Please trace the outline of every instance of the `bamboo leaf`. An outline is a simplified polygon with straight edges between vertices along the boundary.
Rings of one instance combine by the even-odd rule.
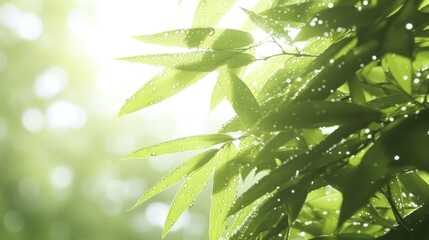
[[[250,20],[257,26],[269,34],[274,36],[280,39],[284,42],[290,43],[293,41],[292,40],[287,32],[285,31],[284,26],[273,20],[265,17],[265,18],[249,10],[242,8],[241,8],[245,13],[249,15]]]
[[[202,72],[212,71],[221,66],[225,66],[228,68],[236,68],[245,66],[255,61],[254,56],[249,54],[235,51],[195,51],[197,52],[173,53],[159,54],[135,56],[123,58],[118,60],[148,64],[156,66],[174,68],[180,70]]]
[[[244,82],[232,73],[228,71],[220,71],[220,76],[219,77],[221,81],[222,87],[226,94],[228,100],[239,117],[244,124],[249,127],[253,125],[259,119],[261,115],[259,106],[255,98],[250,90]]]
[[[136,151],[127,157],[126,159],[130,159],[139,158],[139,159],[174,153],[187,151],[205,148],[221,143],[233,140],[233,138],[226,134],[212,134],[208,135],[199,135],[182,138],[160,143],[143,148]]]
[[[341,102],[326,102],[312,101],[314,102],[309,102],[287,105],[280,108],[277,111],[273,112],[259,122],[259,123],[255,130],[269,131],[282,130],[292,128],[310,128],[352,124],[365,123],[382,120],[383,116],[381,112],[367,108],[358,105]]]
[[[214,175],[213,184],[213,189],[211,202],[210,221],[210,239],[219,239],[226,227],[226,222],[228,215],[228,213],[236,197],[236,189],[238,185],[238,165],[236,160],[237,152],[234,144],[229,144],[220,150],[217,156],[217,163]]]
[[[216,162],[213,158],[201,167],[197,169],[188,175],[186,179],[177,193],[173,201],[171,206],[165,223],[163,232],[162,237],[164,238],[165,236],[173,226],[178,219],[184,212],[185,210],[191,206],[197,197],[202,191],[209,180],[212,174]]]
[[[162,101],[178,93],[191,85],[195,83],[207,74],[202,72],[197,72],[183,71],[172,69],[165,69],[164,71],[153,78],[146,83],[130,98],[129,98],[121,108],[118,115],[120,116],[126,114],[128,114],[147,107]]]
[[[193,27],[200,27],[215,26],[219,21],[231,8],[235,4],[237,0],[225,0],[221,2],[214,0],[200,0],[196,11],[194,15]]]
[[[167,46],[194,48],[210,48],[216,50],[221,50],[242,48],[251,45],[253,42],[253,36],[249,33],[244,31],[232,29],[219,29],[207,27],[205,28],[201,28],[181,29],[168,31],[147,35],[136,36],[135,38],[141,41],[148,43]]]
[[[218,150],[217,149],[213,149],[197,155],[188,160],[178,167],[170,172],[154,185],[146,191],[143,195],[135,204],[131,209],[132,209],[143,203],[155,195],[165,190],[180,181],[187,177],[189,174],[205,165],[215,155]]]

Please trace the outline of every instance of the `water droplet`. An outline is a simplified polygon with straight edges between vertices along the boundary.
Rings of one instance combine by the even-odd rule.
[[[328,8],[333,8],[334,6],[335,5],[331,2],[329,3],[328,4]]]
[[[396,160],[396,161],[400,159],[400,158],[397,154],[395,157],[394,155],[394,160]]]
[[[413,24],[411,23],[407,23],[405,26],[407,30],[409,30],[413,29]]]
[[[152,156],[156,156],[156,152],[152,152],[151,155]]]

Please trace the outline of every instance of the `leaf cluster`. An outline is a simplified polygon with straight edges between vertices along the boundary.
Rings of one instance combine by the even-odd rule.
[[[242,9],[251,23],[246,23],[242,30],[214,28],[218,21],[236,4],[236,0],[201,0],[196,11],[193,28],[176,30],[135,37],[146,43],[184,48],[184,52],[127,57],[122,60],[166,67],[163,71],[145,84],[121,108],[120,115],[131,113],[159,102],[178,93],[206,76],[209,72],[216,72],[217,78],[210,105],[213,110],[224,98],[230,103],[236,114],[218,133],[182,138],[143,148],[126,158],[144,158],[191,150],[206,149],[168,174],[145,193],[135,205],[141,204],[156,194],[181,181],[182,185],[172,203],[163,232],[164,237],[179,217],[194,201],[209,181],[213,178],[209,239],[290,239],[294,238],[317,239],[428,239],[429,193],[428,177],[429,163],[429,0],[295,0],[262,0],[252,9]],[[275,44],[278,48],[278,54],[262,57],[255,55],[256,49],[265,44]],[[266,33],[266,39],[260,42],[254,40],[251,29],[260,29]],[[243,193],[238,192],[245,182],[250,184]]]

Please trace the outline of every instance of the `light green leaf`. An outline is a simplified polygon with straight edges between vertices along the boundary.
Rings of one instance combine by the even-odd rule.
[[[209,28],[199,28],[183,29],[161,32],[156,34],[136,36],[135,38],[141,41],[148,43],[167,46],[194,48],[209,48],[219,50],[242,48],[247,46],[253,43],[253,36],[249,33],[244,31],[232,29],[217,29],[207,27]]]
[[[226,0],[222,1],[212,0],[200,0],[196,11],[194,15],[194,20],[192,26],[195,27],[200,27],[215,26],[224,15],[230,10],[237,0]]]
[[[224,65],[228,68],[235,68],[245,66],[255,61],[254,56],[249,54],[236,51],[198,51],[194,52],[174,53],[159,54],[135,56],[123,58],[118,60],[148,64],[157,66],[173,68],[186,71],[192,71],[201,72],[212,71],[219,67]]]
[[[308,102],[286,105],[271,113],[268,116],[261,120],[255,130],[269,131],[282,130],[289,128],[310,128],[331,126],[340,125],[346,125],[360,123],[369,123],[369,122],[382,120],[383,114],[378,111],[353,104],[342,102],[326,102],[314,101],[312,102]]]
[[[187,151],[205,148],[221,143],[233,140],[233,138],[226,134],[212,134],[208,135],[200,135],[187,137],[173,140],[146,147],[138,150],[131,154],[125,159],[133,159],[137,158],[139,159],[168,154]]]
[[[213,149],[197,155],[188,160],[181,165],[175,169],[171,171],[159,181],[145,192],[141,198],[136,202],[132,209],[136,207],[149,199],[155,195],[165,190],[183,179],[187,176],[192,172],[202,167],[215,155],[218,150],[217,149]]]
[[[218,106],[225,96],[225,92],[222,88],[221,80],[217,80],[212,92],[210,106],[210,111],[211,111]]]
[[[251,70],[249,72],[243,80],[247,84],[254,95],[257,96],[264,86],[265,84],[276,72],[285,67],[285,62],[289,60],[292,57],[284,55],[284,56],[273,57],[266,60]]]
[[[220,150],[217,156],[217,162],[214,175],[213,184],[213,188],[210,212],[210,239],[219,239],[226,227],[226,222],[228,215],[228,213],[235,199],[237,193],[238,177],[239,170],[237,160],[236,162],[237,151],[234,144],[229,144]]]
[[[219,71],[219,80],[221,80],[222,88],[225,92],[228,100],[239,117],[244,124],[249,127],[256,123],[256,121],[261,117],[260,108],[255,98],[250,90],[244,82],[232,73],[228,71]]]
[[[165,236],[173,226],[174,224],[183,213],[186,209],[190,207],[201,192],[205,187],[211,176],[216,162],[213,158],[203,166],[197,169],[190,174],[189,174],[179,190],[176,195],[169,210],[169,212],[165,223],[163,232],[162,236],[165,237]]]
[[[265,16],[265,18],[253,12],[243,8],[242,9],[245,13],[249,15],[250,20],[257,26],[268,33],[269,34],[274,36],[282,40],[283,42],[290,43],[292,42],[292,40],[287,32],[285,31],[284,26],[272,19],[266,18]]]
[[[385,70],[390,72],[396,81],[406,93],[411,94],[412,92],[412,62],[410,58],[399,55],[392,53],[388,53],[383,56],[382,61],[382,65]]]
[[[208,73],[201,72],[197,72],[183,71],[172,69],[166,69],[146,83],[129,99],[125,103],[120,109],[119,116],[137,111],[162,101],[178,93],[196,82],[205,76]]]

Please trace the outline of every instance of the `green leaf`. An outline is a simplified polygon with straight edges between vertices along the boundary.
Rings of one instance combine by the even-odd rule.
[[[178,182],[182,180],[189,175],[189,174],[205,165],[215,155],[218,150],[216,148],[211,150],[207,151],[197,155],[188,160],[181,165],[175,169],[171,171],[159,181],[145,192],[142,196],[135,204],[131,209],[132,209],[143,203],[155,195],[165,190]]]
[[[379,121],[383,119],[383,114],[378,111],[357,105],[343,102],[326,102],[314,101],[312,102],[308,102],[285,105],[281,107],[276,111],[269,114],[268,116],[261,120],[256,129],[256,130],[269,131],[282,130],[290,128],[308,128],[323,127],[339,125],[345,125],[361,123],[368,123],[374,121]]]
[[[349,239],[358,240],[371,240],[375,239],[375,237],[371,235],[359,233],[343,233],[341,234],[337,234],[333,236],[320,236],[315,238],[311,238],[311,240],[351,240]]]
[[[126,159],[132,159],[137,158],[139,159],[162,155],[199,149],[206,148],[217,144],[222,143],[233,140],[233,138],[226,134],[211,134],[209,135],[200,135],[187,137],[164,142],[143,148],[136,151],[127,157]]]
[[[412,193],[416,196],[418,201],[423,204],[429,203],[429,184],[426,183],[419,175],[417,171],[412,171],[414,172],[410,172],[403,174],[399,175],[400,180],[404,185],[407,190]]]
[[[265,17],[265,18],[253,12],[243,8],[241,8],[245,13],[249,15],[250,20],[257,26],[269,34],[278,38],[287,43],[292,43],[292,40],[287,32],[285,31],[284,26],[275,21],[276,20],[270,19]]]
[[[200,0],[196,11],[194,15],[194,20],[192,26],[195,27],[200,27],[215,26],[219,21],[232,7],[238,0],[225,0],[221,2],[214,0]]]
[[[285,62],[292,57],[284,55],[286,56],[280,56],[267,59],[257,66],[249,71],[249,72],[246,76],[243,81],[248,85],[254,95],[257,96],[260,92],[264,86],[268,79],[270,79],[276,72],[285,67]]]
[[[123,58],[118,60],[148,64],[157,66],[173,68],[180,70],[201,72],[212,71],[219,67],[224,65],[228,68],[235,68],[245,66],[255,61],[254,56],[249,54],[236,51],[195,51],[197,52],[173,53],[159,54],[135,56]]]
[[[217,156],[217,164],[215,170],[213,182],[213,188],[210,212],[210,239],[219,239],[226,227],[226,222],[228,215],[228,213],[235,199],[237,193],[236,190],[238,183],[238,165],[236,160],[237,152],[234,144],[229,144],[220,150]]]
[[[218,106],[225,96],[225,91],[223,90],[221,80],[217,79],[219,80],[217,80],[212,92],[210,106],[210,111],[211,111]]]
[[[215,166],[216,161],[212,157],[212,160],[208,162],[203,166],[197,169],[190,174],[189,174],[179,190],[176,195],[169,210],[169,212],[165,223],[163,232],[162,237],[164,238],[165,236],[173,226],[178,219],[184,212],[185,210],[191,206],[197,197],[202,191],[209,180]]]
[[[395,54],[391,53],[388,53],[383,56],[382,61],[383,67],[386,71],[390,72],[396,81],[406,93],[411,94],[412,92],[412,62],[410,58]]]
[[[350,95],[352,100],[352,103],[359,105],[365,105],[366,103],[366,101],[363,89],[357,77],[353,77],[355,78],[349,78],[348,81],[348,86],[350,91]]]
[[[137,111],[162,101],[178,93],[191,85],[195,83],[206,75],[208,73],[199,72],[195,72],[183,71],[171,69],[165,69],[164,71],[153,78],[146,83],[130,98],[129,98],[121,108],[119,112],[119,116]]]
[[[295,85],[297,89],[302,86],[297,79],[303,68],[304,70],[313,59],[306,57],[292,57],[283,63],[283,67],[278,70],[268,79],[259,93],[257,97],[259,102],[263,102],[269,99],[282,94],[286,92],[294,93]]]
[[[265,16],[278,21],[307,23],[305,22],[309,21],[313,17],[315,12],[319,10],[317,6],[323,6],[322,4],[318,4],[317,5],[315,1],[311,2],[305,2],[299,3],[289,4],[282,6],[274,7],[266,10],[260,13],[260,15]]]
[[[220,71],[219,81],[221,79],[222,88],[225,92],[228,100],[239,117],[244,124],[249,127],[255,124],[261,115],[259,106],[255,98],[250,90],[244,82],[232,73],[228,71]]]
[[[371,61],[371,57],[378,48],[380,43],[374,40],[366,43],[353,49],[345,55],[338,58],[335,63],[327,66],[318,74],[312,78],[305,88],[301,91],[297,92],[295,100],[297,102],[301,102],[311,100],[321,100],[326,98],[349,79],[355,77],[356,72],[360,69],[362,64],[365,64]]]
[[[385,155],[390,161],[390,165],[399,167],[404,166],[414,166],[422,170],[429,171],[429,165],[428,156],[429,152],[427,146],[429,146],[429,110],[424,110],[420,114],[411,116],[401,121],[394,123],[390,129],[384,133],[380,140],[380,144],[382,145]]]
[[[292,186],[298,182],[303,177],[301,176],[310,170],[313,172],[318,171],[319,165],[316,169],[311,165],[318,163],[313,159],[320,159],[332,146],[349,137],[349,135],[362,128],[365,127],[365,124],[359,124],[357,125],[347,125],[339,128],[310,150],[309,151],[305,151],[293,158],[286,160],[282,165],[270,172],[270,174],[264,177],[238,198],[235,206],[231,209],[231,213],[238,211],[240,207],[248,205],[264,195],[268,195],[279,187],[279,190]]]
[[[341,28],[344,33],[346,29],[350,29],[353,27],[361,27],[366,26],[371,24],[375,17],[379,14],[377,9],[370,9],[360,10],[354,6],[341,6],[326,9],[322,11],[305,26],[302,29],[296,37],[294,41],[301,41],[306,40],[310,38],[319,36],[320,37],[325,36],[326,38],[328,33],[336,33]]]
[[[296,135],[291,131],[284,131],[286,132],[281,132],[276,135],[271,139],[268,141],[255,158],[253,162],[254,166],[256,166],[258,170],[262,170],[273,167],[269,165],[270,162],[274,162],[274,154],[277,149],[282,146],[296,137]],[[260,165],[261,162],[266,164],[264,164]],[[272,161],[267,161],[270,160]]]
[[[253,36],[249,33],[244,31],[232,29],[217,29],[208,27],[206,28],[199,28],[183,29],[167,31],[149,35],[136,36],[135,38],[141,41],[148,43],[167,46],[194,48],[209,48],[217,50],[236,49],[245,47],[253,43]]]

